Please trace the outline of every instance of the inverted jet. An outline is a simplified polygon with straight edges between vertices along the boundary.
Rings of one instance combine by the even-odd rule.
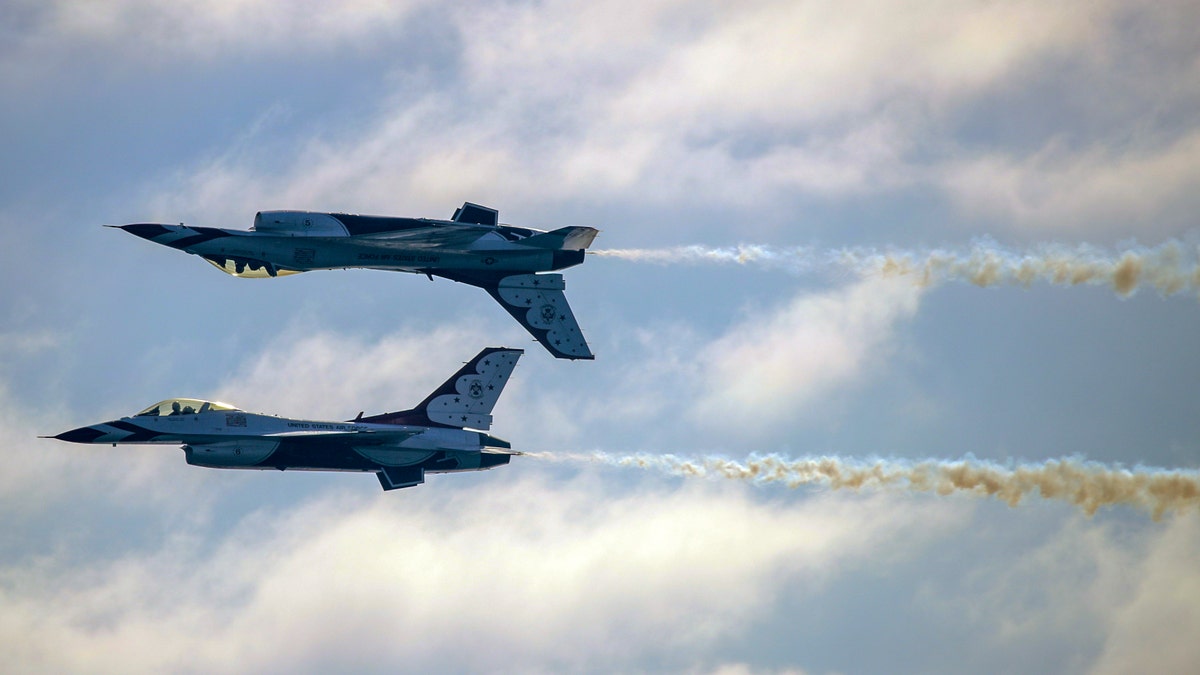
[[[225,403],[188,398],[166,399],[130,417],[77,428],[48,438],[88,444],[158,444],[181,445],[188,465],[217,468],[375,472],[385,491],[422,484],[426,474],[484,470],[508,463],[513,454],[510,443],[488,434],[492,420],[491,413],[523,350],[487,347],[413,409],[364,417],[361,412],[353,420],[336,422],[297,419],[247,412]]]
[[[497,210],[467,202],[448,220],[372,216],[298,211],[264,211],[257,213],[250,231],[167,224],[143,223],[114,226],[151,241],[202,257],[219,269],[236,277],[274,277],[314,270],[364,268],[407,272],[435,276],[483,288],[557,358],[594,359],[564,294],[565,284],[562,274],[543,274],[580,264],[599,230],[589,227],[564,227],[548,232],[500,224]]]

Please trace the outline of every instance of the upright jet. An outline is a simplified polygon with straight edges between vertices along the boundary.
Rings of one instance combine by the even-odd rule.
[[[165,400],[129,417],[74,429],[49,438],[79,443],[182,444],[187,464],[217,468],[375,472],[385,491],[423,484],[425,474],[483,470],[509,463],[511,444],[486,433],[492,422],[491,413],[523,350],[487,347],[413,409],[364,417],[361,412],[352,421],[334,422],[296,419],[246,412],[225,403],[185,398]]]
[[[223,271],[237,277],[273,277],[321,269],[364,268],[409,272],[441,277],[483,288],[557,358],[594,359],[563,292],[565,285],[562,274],[538,274],[579,265],[599,230],[589,227],[565,227],[547,232],[499,224],[497,210],[467,202],[448,220],[388,217],[295,211],[265,211],[257,213],[250,231],[149,223],[114,226],[151,241],[200,256]]]

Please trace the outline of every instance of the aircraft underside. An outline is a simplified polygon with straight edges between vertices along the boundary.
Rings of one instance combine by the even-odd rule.
[[[410,454],[422,457],[408,464],[388,465],[370,459],[351,447],[328,443],[317,448],[307,443],[280,443],[268,457],[252,464],[230,462],[226,457],[208,455],[203,448],[184,447],[186,462],[191,465],[211,468],[324,471],[372,472],[377,474],[384,489],[388,490],[418,485],[424,482],[424,474],[485,470],[509,463],[511,455],[507,453],[460,451],[435,451]]]

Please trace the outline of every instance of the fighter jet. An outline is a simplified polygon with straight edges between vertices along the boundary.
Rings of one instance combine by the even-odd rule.
[[[509,463],[511,443],[485,433],[492,423],[491,412],[523,350],[487,347],[413,409],[364,417],[361,412],[353,420],[341,422],[304,420],[247,412],[225,403],[187,398],[170,399],[156,403],[135,415],[66,431],[50,438],[79,443],[181,444],[188,465],[217,468],[375,472],[384,491],[423,484],[426,474],[482,470]]]
[[[440,277],[483,288],[557,358],[594,359],[563,292],[565,285],[562,274],[538,274],[579,265],[599,230],[589,227],[564,227],[548,232],[500,224],[497,210],[467,202],[448,220],[388,217],[296,211],[264,211],[257,213],[250,231],[166,224],[143,223],[114,226],[151,241],[199,256],[226,273],[239,277],[277,277],[311,270],[365,268],[408,272]]]

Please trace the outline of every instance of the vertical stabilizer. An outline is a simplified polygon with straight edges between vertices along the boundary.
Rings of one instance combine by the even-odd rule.
[[[492,421],[491,412],[524,350],[492,347],[483,350],[440,386],[415,408],[404,411],[362,418],[358,421],[373,423],[427,425],[488,430]]]
[[[503,277],[494,287],[485,287],[506,310],[557,358],[578,359],[594,359],[564,294],[565,284],[562,274],[526,274]]]

